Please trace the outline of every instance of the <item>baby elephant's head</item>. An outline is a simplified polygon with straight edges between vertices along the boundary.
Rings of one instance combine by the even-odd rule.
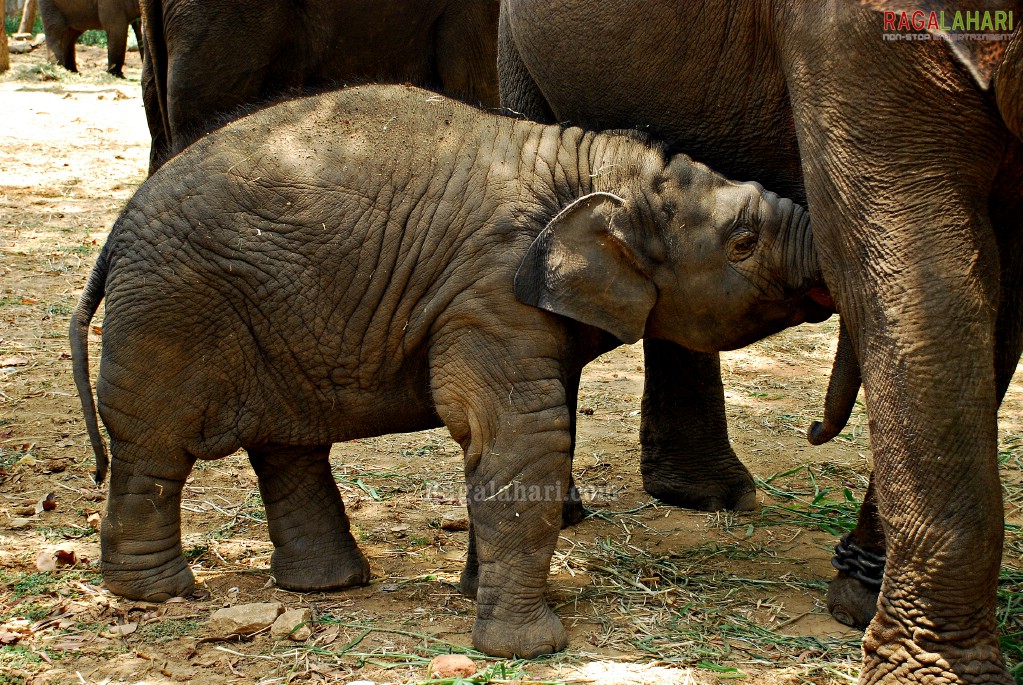
[[[516,293],[521,301],[606,330],[627,343],[646,336],[667,339],[697,351],[719,351],[743,346],[795,324],[826,319],[833,312],[814,250],[808,214],[801,206],[765,190],[756,183],[735,183],[679,154],[641,189],[620,195],[599,192],[584,196],[560,212],[532,243],[515,277]]]

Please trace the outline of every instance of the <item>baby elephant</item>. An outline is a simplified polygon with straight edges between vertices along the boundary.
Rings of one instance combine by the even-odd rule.
[[[262,110],[203,137],[147,180],[118,217],[70,324],[74,374],[102,480],[107,466],[88,375],[87,327],[102,298],[107,303],[96,395],[113,453],[108,510],[101,529],[103,575],[110,590],[133,599],[162,600],[191,591],[194,579],[181,552],[179,507],[183,485],[196,459],[218,459],[244,447],[258,476],[273,545],[272,573],[283,588],[320,591],[367,583],[371,572],[352,535],[327,458],[332,442],[445,425],[464,450],[475,560],[465,590],[477,590],[478,612],[472,635],[475,647],[491,655],[531,657],[565,648],[566,632],[543,598],[569,480],[578,374],[599,353],[650,335],[700,350],[731,349],[795,324],[830,314],[811,297],[820,277],[805,210],[751,183],[733,183],[682,155],[671,157],[632,133],[595,133],[496,116],[410,86],[366,86],[290,101]]]
[[[141,47],[142,42],[139,21],[141,14],[139,0],[39,0],[39,9],[42,19],[48,47],[60,65],[70,71],[77,72],[75,44],[85,30],[104,30],[107,35],[108,73],[121,77],[126,54],[128,29],[130,24]]]

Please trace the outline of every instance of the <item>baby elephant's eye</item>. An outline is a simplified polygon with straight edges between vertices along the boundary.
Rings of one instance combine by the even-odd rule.
[[[740,228],[732,233],[726,246],[726,252],[729,260],[735,262],[741,261],[751,256],[754,252],[756,248],[758,240],[757,234],[748,228]]]

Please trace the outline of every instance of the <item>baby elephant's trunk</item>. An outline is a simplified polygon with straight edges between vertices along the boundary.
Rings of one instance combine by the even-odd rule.
[[[781,218],[776,241],[777,256],[775,263],[781,271],[781,280],[787,296],[803,297],[804,321],[817,322],[825,320],[835,311],[834,303],[825,284],[813,238],[812,225],[808,210],[788,199],[771,197]]]
[[[786,198],[778,200],[783,212],[792,217],[784,224],[787,228],[781,244],[786,246],[784,258],[785,271],[789,280],[788,286],[795,291],[809,291],[815,288],[823,288],[823,277],[814,243],[809,212],[799,205]]]

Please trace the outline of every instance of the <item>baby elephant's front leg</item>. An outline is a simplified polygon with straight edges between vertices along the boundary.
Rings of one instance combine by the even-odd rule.
[[[465,450],[469,508],[478,566],[477,618],[472,632],[474,647],[493,656],[530,658],[559,651],[567,647],[567,635],[558,617],[549,608],[544,597],[551,560],[561,527],[563,504],[570,481],[570,422],[562,380],[544,380],[516,383],[513,389],[501,388],[491,394],[492,382],[466,382],[465,367],[461,367],[462,375],[448,384],[446,374],[435,373],[435,391],[441,416]]]
[[[544,597],[551,560],[562,524],[561,514],[570,468],[567,447],[550,449],[541,454],[497,440],[493,451],[481,460],[481,464],[468,480],[470,496],[475,500],[471,510],[479,564],[476,621],[473,630],[473,646],[493,656],[530,658],[559,651],[567,647],[567,634],[559,619],[548,606]],[[549,437],[526,431],[522,437],[538,446],[550,442]]]
[[[266,512],[270,536],[275,548],[270,567],[279,586],[300,591],[321,591],[365,584],[370,579],[369,565],[350,532],[349,524],[341,497],[332,475],[329,462],[330,446],[310,447],[263,447],[258,450],[249,450],[249,458],[258,476],[260,490]]]

